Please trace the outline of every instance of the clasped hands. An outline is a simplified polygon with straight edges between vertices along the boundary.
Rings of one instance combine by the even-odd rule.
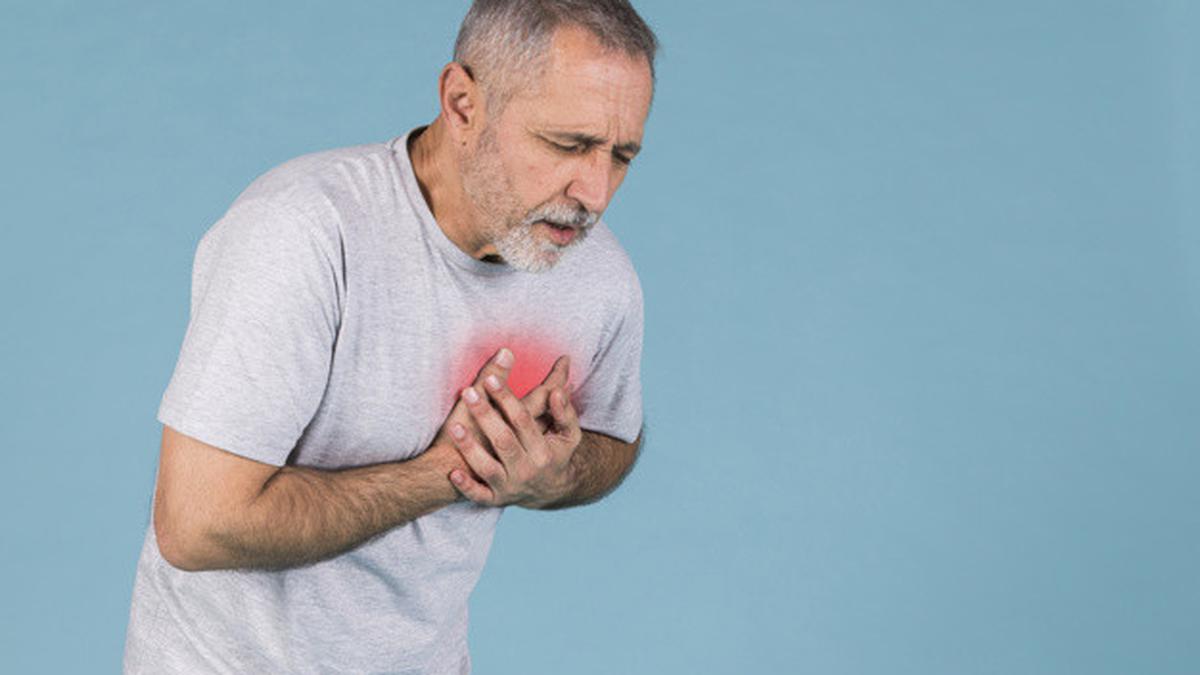
[[[490,506],[516,505],[531,508],[539,508],[551,504],[567,495],[575,484],[571,459],[582,438],[577,414],[571,402],[568,384],[569,358],[561,355],[542,383],[519,399],[509,388],[507,379],[515,359],[509,349],[501,349],[480,371],[472,385],[464,388],[434,442],[449,440],[472,471],[453,469],[449,479],[462,496],[475,503]]]

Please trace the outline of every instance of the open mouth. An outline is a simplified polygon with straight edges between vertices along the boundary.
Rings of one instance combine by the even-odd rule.
[[[551,239],[560,246],[564,246],[570,243],[576,237],[576,229],[572,227],[561,225],[547,221],[540,221],[540,223],[546,226],[549,232]]]

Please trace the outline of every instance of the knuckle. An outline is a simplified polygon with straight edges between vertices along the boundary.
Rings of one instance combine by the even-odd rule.
[[[480,424],[482,429],[486,424],[489,417],[490,408],[486,406],[481,402],[472,405],[469,410],[472,419]]]
[[[518,407],[518,408],[514,415],[514,423],[522,427],[528,428],[534,426],[534,419],[527,409],[523,405]]]
[[[493,437],[496,442],[502,444],[508,449],[522,449],[522,445],[517,435],[507,422],[501,420],[496,428],[496,432]]]
[[[488,466],[490,458],[486,449],[480,444],[476,442],[469,442],[465,448],[466,454],[472,466]]]
[[[489,485],[495,486],[501,484],[504,478],[504,474],[502,470],[494,466],[489,466],[478,472],[481,478]]]
[[[512,454],[518,452],[522,447],[515,437],[507,433],[495,442],[496,447],[501,451]]]
[[[480,384],[484,383],[489,376],[494,376],[503,382],[507,370],[496,364],[493,361],[480,371],[478,375],[477,380]]]

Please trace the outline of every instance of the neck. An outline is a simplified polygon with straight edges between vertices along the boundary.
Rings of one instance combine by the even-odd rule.
[[[496,254],[496,248],[479,233],[470,209],[470,203],[463,189],[452,139],[447,134],[442,119],[438,118],[414,139],[410,139],[409,147],[414,173],[422,194],[439,228],[457,247],[476,259],[483,259]]]

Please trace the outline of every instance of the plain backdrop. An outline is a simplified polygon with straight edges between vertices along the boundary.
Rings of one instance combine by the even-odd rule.
[[[472,604],[471,649],[478,673],[617,673],[1194,673],[1200,670],[1200,489],[1200,10],[1196,3],[1139,1],[681,2],[637,2],[664,44],[645,146],[606,217],[639,269],[647,306],[643,378],[648,439],[636,471],[616,494],[594,506],[554,513],[508,510]],[[146,529],[161,426],[153,419],[186,329],[191,262],[198,239],[256,175],[305,152],[385,140],[434,118],[437,71],[448,59],[465,2],[69,2],[14,0],[0,22],[0,313],[0,547],[0,670],[9,673],[119,672],[137,555]]]

